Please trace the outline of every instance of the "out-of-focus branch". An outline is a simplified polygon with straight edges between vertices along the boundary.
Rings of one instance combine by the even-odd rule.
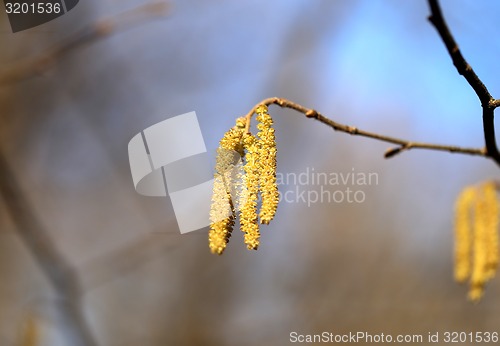
[[[71,345],[78,346],[96,346],[97,342],[91,332],[84,317],[81,306],[81,287],[80,280],[76,273],[65,258],[60,254],[54,243],[33,210],[7,160],[0,150],[0,196],[4,199],[6,207],[20,237],[35,259],[37,263],[52,285],[59,298],[59,309],[63,315],[64,331],[70,339]],[[146,4],[118,15],[95,22],[54,47],[35,57],[14,64],[0,71],[0,86],[13,84],[35,76],[53,66],[68,54],[85,45],[148,21],[155,17],[166,14],[167,2],[161,1]]]
[[[247,133],[249,129],[251,118],[259,105],[268,105],[275,104],[283,108],[289,108],[297,111],[309,118],[313,118],[337,131],[370,138],[394,144],[398,146],[388,149],[385,153],[385,157],[389,158],[399,153],[412,149],[423,149],[443,151],[480,156],[487,156],[486,150],[482,148],[466,148],[460,147],[427,143],[415,142],[379,134],[362,130],[352,126],[341,124],[330,119],[313,109],[308,108],[283,98],[274,97],[263,100],[252,109],[246,116],[247,122]]]
[[[164,232],[170,226],[166,226],[150,233],[120,248],[93,259],[79,268],[83,291],[88,292],[101,286],[136,269],[145,263],[174,250],[178,248],[181,238],[179,234],[175,234]]]
[[[473,89],[480,100],[483,110],[482,114],[483,120],[483,125],[487,156],[494,160],[500,166],[500,154],[498,150],[495,137],[494,116],[494,109],[500,106],[500,100],[492,97],[487,88],[463,56],[454,38],[450,31],[441,11],[438,0],[428,0],[431,11],[431,15],[429,16],[429,20],[434,26],[442,39],[455,66],[459,74],[462,75]]]
[[[79,290],[80,286],[76,275],[65,259],[58,251],[48,233],[34,212],[9,164],[1,151],[0,153],[0,192],[10,216],[21,239],[34,257],[36,262],[49,280],[61,300],[60,308],[64,316],[67,329],[73,345],[78,346],[93,346],[97,345],[83,316],[79,300]]]
[[[163,1],[146,4],[136,8],[109,18],[102,19],[92,24],[68,38],[64,41],[36,57],[19,62],[0,71],[0,86],[15,83],[35,76],[47,70],[63,57],[78,48],[90,43],[106,37],[112,34],[118,33],[135,26],[149,21],[154,18],[162,16],[166,14],[168,9],[168,3]]]

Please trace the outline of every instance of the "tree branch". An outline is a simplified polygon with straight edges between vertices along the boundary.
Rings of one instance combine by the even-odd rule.
[[[337,131],[370,138],[398,145],[396,147],[390,148],[385,152],[385,158],[390,158],[402,152],[412,149],[422,149],[442,151],[481,156],[490,158],[500,165],[500,154],[496,145],[494,121],[494,112],[495,108],[500,107],[500,99],[494,99],[489,92],[487,88],[464,58],[447,25],[442,15],[438,0],[428,0],[431,10],[431,14],[428,19],[434,26],[442,39],[455,66],[459,74],[462,75],[473,89],[480,100],[483,111],[483,126],[486,148],[468,148],[428,143],[415,142],[361,130],[355,127],[338,123],[324,116],[320,113],[313,109],[309,109],[303,106],[282,98],[277,97],[265,99],[255,106],[252,109],[246,116],[247,121],[245,130],[249,133],[251,118],[259,105],[267,105],[275,104],[283,108],[288,108],[293,109],[303,114],[309,118],[314,118]]]
[[[487,156],[485,148],[465,148],[461,147],[426,143],[416,142],[406,140],[365,131],[352,126],[341,124],[330,119],[313,109],[308,108],[283,98],[274,97],[263,100],[252,109],[246,116],[247,122],[247,133],[249,130],[251,118],[255,112],[258,106],[263,105],[269,106],[275,104],[283,108],[289,108],[297,111],[309,118],[313,118],[337,131],[370,138],[398,145],[387,150],[385,154],[385,158],[389,158],[404,151],[412,149],[424,149],[442,151],[480,156]]]
[[[428,19],[434,26],[438,32],[446,47],[455,67],[460,75],[462,75],[473,89],[480,100],[483,110],[482,114],[483,118],[483,126],[487,155],[500,166],[500,154],[496,145],[494,121],[494,109],[500,106],[500,100],[493,98],[486,87],[463,56],[456,42],[453,37],[443,16],[439,5],[438,0],[428,0],[431,11],[431,14]]]
[[[66,259],[61,255],[47,231],[31,206],[7,160],[0,149],[0,196],[5,202],[6,208],[16,228],[18,234],[51,284],[58,296],[58,307],[64,324],[62,328],[73,346],[96,346],[97,342],[86,321],[81,306],[81,297],[82,289],[79,276]],[[19,82],[33,77],[50,68],[66,55],[85,45],[106,37],[114,33],[123,31],[159,15],[163,15],[167,9],[167,1],[158,1],[145,4],[136,8],[118,15],[98,21],[78,32],[64,41],[33,58],[26,59],[0,70],[0,86]]]
[[[60,299],[60,307],[67,327],[65,331],[72,340],[72,345],[79,346],[93,346],[97,344],[84,318],[80,305],[80,286],[78,278],[74,271],[63,256],[58,251],[48,233],[34,212],[9,164],[0,151],[0,195],[4,200],[8,211],[20,237],[25,245],[29,250],[57,293]]]

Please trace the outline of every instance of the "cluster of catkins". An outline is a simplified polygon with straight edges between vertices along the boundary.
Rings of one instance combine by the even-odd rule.
[[[225,250],[235,223],[236,216],[238,212],[241,230],[244,234],[244,241],[250,251],[258,249],[260,236],[259,223],[268,225],[275,215],[279,199],[276,177],[276,143],[272,119],[268,112],[267,106],[261,104],[256,110],[258,124],[257,126],[258,132],[256,136],[246,131],[246,118],[238,118],[235,126],[225,133],[220,142],[217,154],[210,219],[211,223],[209,233],[209,246],[212,253],[221,255]],[[257,212],[259,192],[261,197],[261,204],[259,212]]]
[[[497,198],[496,183],[491,180],[478,186],[470,186],[465,188],[459,196],[456,203],[455,230],[455,279],[462,283],[469,281],[469,300],[478,301],[483,296],[485,284],[494,277],[498,266],[499,258],[498,228],[499,224],[499,202]]]

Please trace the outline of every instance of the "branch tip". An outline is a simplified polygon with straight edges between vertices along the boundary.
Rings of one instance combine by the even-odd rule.
[[[438,0],[428,0],[431,13],[429,19],[437,31],[442,40],[445,45],[448,52],[458,73],[463,76],[472,88],[479,99],[483,108],[483,128],[485,141],[487,149],[487,156],[500,165],[500,153],[497,146],[495,138],[495,127],[493,110],[500,105],[500,103],[492,97],[486,86],[474,71],[472,67],[466,60],[462,54],[443,16]]]
[[[404,147],[392,147],[394,148],[389,148],[384,154],[384,158],[388,159],[398,154],[405,149],[402,148]]]

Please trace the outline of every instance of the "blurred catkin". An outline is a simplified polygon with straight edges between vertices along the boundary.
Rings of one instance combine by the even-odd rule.
[[[499,202],[497,198],[496,183],[491,181],[484,184],[483,190],[485,203],[487,207],[486,224],[486,236],[485,234],[487,251],[486,268],[486,276],[488,280],[494,278],[499,262],[499,242],[498,237],[499,215]]]
[[[464,189],[457,200],[456,207],[455,232],[455,277],[457,281],[463,282],[469,279],[470,285],[468,296],[471,301],[478,301],[483,297],[485,284],[494,277],[498,265],[499,257],[498,241],[499,207],[495,182],[490,181],[484,183],[477,187],[468,187]]]
[[[21,339],[19,343],[20,346],[36,346],[40,344],[40,330],[38,317],[30,314],[27,318],[21,334]]]
[[[257,127],[259,131],[257,134],[258,138],[258,146],[259,168],[260,172],[259,181],[262,202],[259,215],[261,223],[268,224],[274,218],[277,208],[279,199],[276,175],[276,156],[277,150],[272,118],[268,113],[268,109],[265,105],[261,105],[256,110],[257,115],[256,119],[258,123]]]
[[[473,301],[477,301],[481,299],[484,291],[484,286],[487,280],[486,273],[487,247],[486,243],[488,208],[485,202],[483,190],[482,192],[481,189],[477,195],[474,207],[473,236],[473,262],[470,283],[469,298]]]
[[[455,272],[454,270],[455,279],[459,282],[465,282],[470,277],[471,267],[472,234],[471,209],[475,199],[475,189],[472,187],[467,187],[462,191],[457,200],[455,208],[455,249],[454,253],[455,257]]]

